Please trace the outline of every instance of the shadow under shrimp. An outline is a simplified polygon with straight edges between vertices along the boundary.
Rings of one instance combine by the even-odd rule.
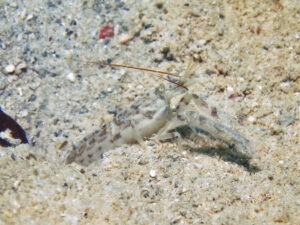
[[[234,163],[245,168],[248,172],[252,173],[256,173],[261,171],[261,169],[257,166],[251,164],[250,161],[251,158],[243,155],[238,155],[235,153],[231,153],[231,151],[226,148],[223,147],[219,148],[215,148],[205,147],[203,148],[189,148],[190,153],[191,152],[195,152],[201,154],[207,155],[213,157],[218,157],[222,160],[228,162]]]
[[[192,147],[188,145],[185,145],[190,152],[194,152],[199,154],[203,154],[212,157],[218,157],[222,160],[228,162],[234,163],[245,168],[248,172],[252,173],[256,173],[260,171],[262,170],[258,167],[250,163],[251,157],[244,155],[232,150],[235,146],[230,146],[226,147],[226,146],[211,147],[207,146],[203,147]],[[180,134],[181,138],[184,138],[191,139],[192,136],[194,132],[193,131],[190,127],[186,126],[181,126],[183,127],[179,127],[174,130]],[[197,133],[201,135],[205,136],[211,139],[212,140],[217,140],[217,139],[208,133],[200,129],[197,129]]]

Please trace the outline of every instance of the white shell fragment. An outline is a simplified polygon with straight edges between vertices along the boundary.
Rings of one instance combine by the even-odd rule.
[[[9,74],[11,74],[15,72],[16,68],[13,64],[10,64],[5,67],[5,72]]]
[[[72,82],[75,82],[76,78],[73,72],[71,72],[67,74],[67,79]]]
[[[155,178],[157,175],[156,170],[150,170],[149,175],[151,176],[149,177]]]

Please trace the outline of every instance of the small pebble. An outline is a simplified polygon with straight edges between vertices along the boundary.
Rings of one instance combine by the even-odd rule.
[[[143,85],[140,85],[136,86],[136,89],[140,89],[140,90],[144,89],[144,86]]]
[[[150,170],[150,174],[149,172],[150,177],[154,178],[158,175],[157,174],[155,170]]]
[[[8,80],[9,83],[11,83],[18,79],[19,78],[15,75],[11,75],[13,76],[9,76],[7,80]]]
[[[16,68],[16,74],[19,75],[20,74],[27,69],[27,65],[26,62],[22,62],[18,64]]]
[[[16,68],[13,64],[10,64],[5,67],[5,72],[9,74],[10,74],[14,73]]]
[[[198,42],[199,45],[204,45],[208,42],[204,39],[200,39]]]
[[[13,184],[12,186],[14,190],[17,190],[20,186],[21,185],[21,181],[20,180],[16,180]]]
[[[73,72],[71,72],[67,74],[67,79],[72,82],[75,82],[76,78]]]
[[[30,21],[35,17],[31,14],[29,14],[26,18],[25,20],[28,21]]]
[[[129,42],[133,37],[131,35],[127,34],[122,34],[121,36],[120,34],[119,41],[120,44],[125,44]]]
[[[227,89],[228,92],[233,92],[234,90],[232,86],[228,86]]]
[[[28,110],[23,110],[21,111],[20,111],[18,116],[22,118],[27,117],[29,115]]]
[[[252,123],[256,121],[256,118],[253,116],[249,116],[247,120]]]

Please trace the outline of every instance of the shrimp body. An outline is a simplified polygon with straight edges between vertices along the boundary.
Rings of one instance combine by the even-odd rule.
[[[66,162],[69,163],[75,162],[86,166],[94,161],[99,160],[106,151],[111,150],[124,144],[132,144],[137,142],[145,147],[143,140],[155,134],[157,134],[159,140],[165,140],[180,136],[181,135],[174,131],[177,127],[188,126],[194,131],[200,130],[204,131],[211,136],[227,144],[233,153],[242,154],[251,157],[254,153],[250,145],[250,141],[238,132],[222,124],[217,115],[217,108],[211,106],[202,98],[197,94],[191,94],[186,86],[196,81],[188,79],[183,79],[179,82],[174,82],[178,87],[169,88],[161,87],[141,97],[127,109],[116,115],[114,120],[107,124],[103,125],[101,129],[97,130],[83,139],[79,144],[74,146],[73,149],[67,157]],[[180,98],[176,104],[175,107],[171,106],[171,99],[176,96]],[[190,105],[191,101],[195,104],[197,110]],[[142,70],[150,71],[147,68]],[[119,67],[121,65],[114,65]]]
[[[100,159],[105,152],[121,146],[125,144],[132,144],[137,142],[144,146],[143,139],[149,137],[159,131],[171,117],[171,110],[163,97],[159,97],[159,98],[149,103],[142,103],[142,101],[138,101],[135,103],[128,109],[116,115],[115,120],[107,124],[103,125],[101,129],[97,130],[83,139],[79,144],[74,146],[73,149],[66,159],[66,163],[70,163],[75,162],[85,166],[89,165],[92,162]]]

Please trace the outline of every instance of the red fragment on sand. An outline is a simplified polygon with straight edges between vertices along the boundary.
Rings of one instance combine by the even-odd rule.
[[[102,28],[99,32],[99,39],[103,39],[111,37],[115,36],[114,35],[114,28],[110,26],[106,26]]]

